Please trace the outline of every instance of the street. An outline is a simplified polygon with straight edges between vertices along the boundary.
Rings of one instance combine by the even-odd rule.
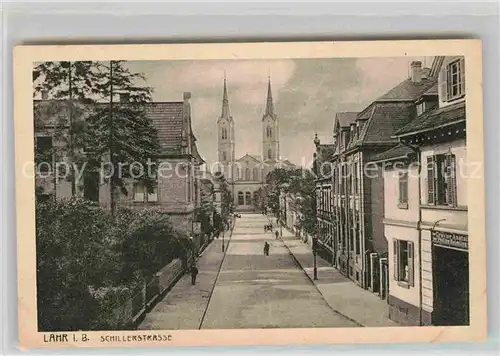
[[[264,233],[264,225],[269,222],[265,216],[258,214],[242,214],[242,218],[236,219],[235,228],[224,255],[221,251],[221,239],[215,240],[199,260],[200,275],[196,286],[191,286],[188,280],[190,276],[184,276],[155,308],[146,316],[139,329],[213,329],[236,328],[271,328],[354,327],[356,324],[332,310],[314,285],[295,261],[281,240],[276,240],[274,234],[270,232]],[[264,256],[263,247],[266,240],[270,245],[270,256]]]

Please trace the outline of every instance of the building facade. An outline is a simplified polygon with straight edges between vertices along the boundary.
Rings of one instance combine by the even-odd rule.
[[[201,205],[200,186],[200,167],[204,162],[197,149],[196,138],[192,129],[191,105],[190,103],[191,93],[185,92],[183,101],[173,102],[155,102],[147,104],[147,115],[157,130],[160,147],[159,157],[151,157],[158,160],[158,166],[168,168],[167,174],[158,174],[156,185],[153,191],[149,191],[139,182],[128,178],[124,184],[128,194],[120,193],[117,198],[117,205],[137,209],[158,208],[170,215],[172,222],[177,229],[189,233],[193,233],[194,210]],[[35,115],[36,135],[36,152],[42,156],[52,156],[48,159],[55,161],[64,160],[64,153],[55,158],[53,147],[58,146],[60,151],[64,151],[63,143],[58,139],[54,123],[56,118],[49,115]],[[110,187],[108,182],[101,182],[97,176],[96,179],[78,182],[75,195],[83,197],[96,202],[105,207],[110,207]],[[69,197],[73,195],[70,181],[63,179],[54,184],[54,174],[45,177],[36,179],[36,186],[43,190],[45,194],[54,194],[58,197]],[[47,105],[54,101],[42,99],[34,102],[36,113],[47,114],[39,108]],[[64,117],[67,113],[62,102],[62,106],[57,109],[55,115]],[[121,101],[115,105],[125,105],[125,97]]]
[[[398,170],[398,175],[391,174],[387,168],[385,176],[387,185],[385,196],[388,201],[398,185],[398,201],[392,201],[386,205],[385,229],[389,247],[389,275],[389,293],[390,317],[398,322],[409,325],[469,325],[469,282],[467,208],[467,179],[465,93],[465,62],[463,57],[435,57],[432,70],[438,77],[436,101],[424,96],[418,102],[418,114],[414,120],[394,134],[400,140],[399,153],[387,152],[381,159],[394,160],[399,156],[411,157],[417,164],[409,168],[403,165]]]
[[[219,160],[217,169],[225,173],[233,195],[235,210],[240,212],[244,211],[253,212],[260,211],[256,204],[266,182],[266,175],[276,168],[283,168],[292,169],[296,167],[287,160],[281,160],[279,148],[279,120],[274,109],[270,79],[269,77],[265,111],[261,120],[262,132],[262,151],[261,155],[247,154],[239,158],[235,158],[235,149],[236,145],[234,120],[230,113],[226,79],[224,78],[222,109],[221,115],[217,121],[218,143],[218,156]]]
[[[333,262],[341,272],[362,287],[380,294],[385,298],[387,294],[387,283],[381,283],[381,277],[387,281],[388,268],[381,268],[380,261],[387,260],[388,250],[387,240],[384,235],[384,177],[380,167],[372,162],[377,155],[397,146],[399,141],[393,135],[415,118],[418,108],[417,100],[428,95],[432,97],[437,87],[437,80],[431,68],[422,68],[421,62],[412,62],[410,76],[385,94],[377,99],[360,112],[352,112],[338,113],[335,118],[333,143],[335,147],[334,154],[330,160],[332,164],[331,183],[331,195],[323,177],[318,180],[317,188],[321,187],[321,192],[317,198],[318,224],[324,224],[324,219],[319,216],[330,216],[334,223],[326,228],[328,236],[323,239],[335,246]]]

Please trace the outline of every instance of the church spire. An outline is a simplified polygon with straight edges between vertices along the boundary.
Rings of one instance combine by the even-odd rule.
[[[226,73],[224,70],[224,82],[223,93],[222,112],[221,117],[229,119],[230,117],[229,106],[227,90],[226,79]]]
[[[270,75],[268,78],[268,89],[267,98],[265,115],[274,116],[274,108],[272,94],[271,88],[271,84]]]

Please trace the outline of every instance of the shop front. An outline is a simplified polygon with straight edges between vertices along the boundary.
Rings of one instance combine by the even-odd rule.
[[[433,290],[433,302],[432,325],[440,326],[463,325],[469,325],[469,274],[468,251],[468,235],[462,234],[439,231],[431,231],[432,242]]]

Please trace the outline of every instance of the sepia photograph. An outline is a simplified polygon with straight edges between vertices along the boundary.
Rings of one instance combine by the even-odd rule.
[[[137,59],[133,50],[114,53],[113,46],[99,46],[108,50],[103,58],[70,51],[44,57],[31,46],[32,59],[24,58],[19,88],[23,85],[22,104],[28,116],[16,116],[16,150],[18,218],[18,240],[19,316],[29,318],[29,324],[19,326],[27,344],[45,347],[93,346],[269,344],[266,332],[283,331],[271,344],[285,340],[287,329],[302,334],[324,330],[305,343],[333,343],[394,338],[393,342],[433,339],[445,329],[455,341],[485,337],[484,188],[482,140],[480,41],[405,41],[384,52],[393,42],[348,43],[345,51],[331,43],[299,43],[216,45],[206,58],[184,55],[152,55],[154,47],[168,49],[170,45],[150,45],[151,51]],[[221,329],[256,333],[236,336],[202,333]],[[180,341],[182,331],[193,332]]]

